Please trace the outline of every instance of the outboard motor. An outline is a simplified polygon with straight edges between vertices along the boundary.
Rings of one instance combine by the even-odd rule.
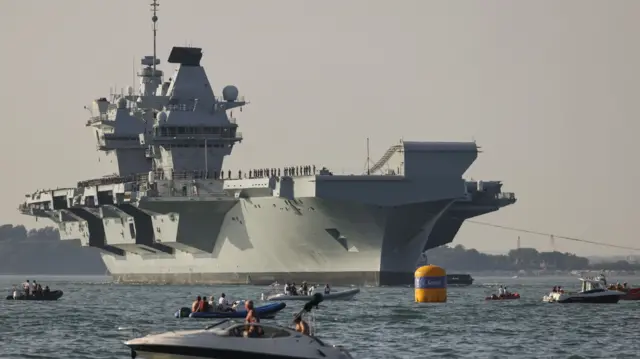
[[[179,309],[180,310],[176,313],[176,317],[179,318],[184,318],[189,317],[189,316],[191,313],[191,308],[185,307],[183,307]]]

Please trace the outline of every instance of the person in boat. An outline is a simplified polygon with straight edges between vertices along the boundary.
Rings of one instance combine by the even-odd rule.
[[[284,294],[288,296],[292,295],[291,292],[291,285],[288,281],[286,284],[285,282],[284,290]]]
[[[209,312],[211,307],[210,308],[209,303],[206,296],[203,296],[201,301],[200,302],[198,310],[200,312]]]
[[[228,300],[225,293],[222,293],[219,299],[217,309],[221,312],[227,312],[232,310],[232,308],[230,308]]]
[[[245,300],[245,308],[247,312],[247,316],[245,318],[245,322],[247,325],[245,328],[245,336],[254,338],[259,337],[263,334],[262,328],[259,326],[251,325],[255,323],[260,323],[260,320],[256,313],[254,309],[254,304],[252,300]]]
[[[50,294],[50,288],[47,286],[46,285],[43,291],[43,295],[47,296],[48,295]]]
[[[293,282],[290,287],[290,291],[291,291],[290,295],[296,296],[298,295],[297,290],[297,288],[295,282]]]
[[[306,321],[302,320],[302,317],[298,315],[294,319],[295,326],[295,330],[305,335],[310,335],[310,332],[309,325]]]
[[[329,284],[326,284],[324,288],[324,294],[326,295],[330,294],[331,288],[330,290]]]
[[[202,300],[200,296],[197,296],[196,300],[192,303],[191,313],[192,312],[197,312],[199,308],[201,300]]]
[[[308,286],[306,281],[303,281],[301,291],[302,292],[301,295],[307,296],[308,294]]]
[[[208,303],[209,303],[210,308],[217,308],[217,305],[215,301],[215,297],[216,296],[212,295],[211,296]]]
[[[43,297],[43,291],[41,285],[34,280],[34,288],[35,286],[34,292],[34,296],[39,297]]]
[[[19,295],[18,296],[18,291],[16,287],[14,286],[12,294],[13,299],[15,300],[17,299]]]
[[[554,286],[552,290],[553,293],[556,293],[557,292],[557,288],[559,287],[555,286]]]
[[[27,281],[23,283],[23,288],[24,294],[28,297],[30,293],[29,294],[30,286],[30,282],[29,280],[25,280]]]
[[[501,284],[498,289],[498,297],[503,297],[505,294],[505,290],[503,286]]]

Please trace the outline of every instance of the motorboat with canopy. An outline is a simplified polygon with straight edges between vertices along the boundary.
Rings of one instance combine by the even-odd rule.
[[[607,289],[606,279],[603,274],[594,278],[579,278],[581,282],[581,291],[575,292],[554,291],[543,297],[543,302],[555,303],[553,302],[562,303],[618,303],[625,293],[619,291]]]

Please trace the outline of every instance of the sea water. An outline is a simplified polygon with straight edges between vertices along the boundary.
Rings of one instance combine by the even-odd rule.
[[[364,287],[353,301],[329,301],[322,303],[315,316],[316,334],[327,343],[344,346],[357,358],[640,358],[640,301],[622,301],[617,304],[542,304],[541,299],[557,284],[569,289],[578,289],[579,283],[576,278],[543,277],[499,278],[478,278],[472,287],[448,288],[448,302],[441,304],[415,304],[413,289],[405,287]],[[159,332],[170,330],[202,328],[214,320],[176,319],[173,313],[182,306],[190,306],[197,295],[219,297],[223,291],[230,300],[243,299],[257,299],[269,288],[253,286],[161,285],[132,285],[116,284],[106,277],[92,277],[0,276],[0,286],[7,296],[13,287],[28,279],[64,291],[64,296],[56,302],[15,301],[0,300],[0,358],[130,358],[130,351],[121,342],[132,337],[131,332],[118,331],[118,327],[135,327],[144,331]],[[485,297],[497,291],[494,283],[506,284],[511,292],[519,292],[523,299],[507,301],[484,301]],[[301,310],[302,302],[287,302],[287,307],[275,319],[279,324],[288,325],[293,313]],[[640,278],[614,278],[621,281],[640,285]]]

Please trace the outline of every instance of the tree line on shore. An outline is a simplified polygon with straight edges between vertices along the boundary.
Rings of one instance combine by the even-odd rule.
[[[4,225],[0,225],[0,241],[9,240],[39,239],[46,240],[59,240],[60,236],[58,231],[56,228],[49,226],[44,228],[38,229],[32,229],[28,230],[22,225],[16,225],[6,224]]]
[[[452,269],[476,271],[493,270],[509,270],[513,271],[524,270],[612,270],[640,270],[640,264],[623,260],[591,264],[588,259],[571,253],[554,251],[550,252],[540,252],[532,248],[511,249],[506,255],[495,255],[478,252],[474,249],[467,249],[461,245],[454,246],[442,246],[427,251],[427,256],[429,263]]]
[[[447,268],[462,270],[474,270],[478,271],[491,270],[539,270],[543,269],[552,270],[640,270],[640,264],[622,260],[618,261],[591,264],[588,258],[578,256],[574,254],[555,251],[551,252],[540,252],[532,248],[511,249],[506,255],[495,255],[482,253],[474,249],[467,249],[461,245],[454,246],[442,246],[427,251],[428,262]],[[27,229],[22,225],[0,224],[0,241],[32,239],[41,240],[61,240],[57,229],[50,226],[39,229]]]

